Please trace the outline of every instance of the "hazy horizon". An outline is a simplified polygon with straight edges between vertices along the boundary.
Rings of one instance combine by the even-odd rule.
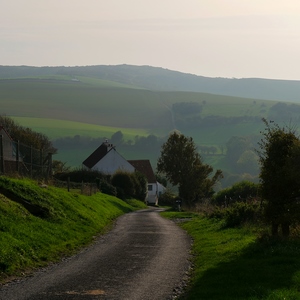
[[[295,0],[280,1],[236,0],[229,0],[225,2],[221,0],[192,0],[184,1],[172,0],[157,1],[159,0],[145,1],[129,0],[125,2],[96,0],[66,0],[62,1],[14,0],[8,1],[0,0],[1,6],[0,17],[0,65],[21,66],[69,66],[114,65],[126,64],[140,66],[147,65],[207,77],[242,78],[258,78],[300,80],[300,70],[297,66],[298,54],[300,50],[300,3]]]

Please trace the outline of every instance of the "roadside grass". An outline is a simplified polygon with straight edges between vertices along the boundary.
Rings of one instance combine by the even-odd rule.
[[[191,280],[184,299],[216,299],[229,300],[236,299],[259,300],[300,299],[300,241],[296,238],[288,240],[275,240],[263,235],[260,228],[247,226],[239,228],[224,228],[221,221],[210,219],[190,213],[165,212],[161,214],[167,218],[186,220],[180,224],[194,240],[192,252],[194,268],[191,275]]]
[[[63,257],[75,253],[79,248],[87,245],[98,235],[105,232],[116,218],[121,215],[139,208],[136,202],[130,200],[129,204],[117,198],[100,193],[89,196],[85,196],[54,187],[42,188],[35,182],[27,179],[12,179],[1,175],[0,183],[0,282],[12,276],[22,275],[35,268],[47,265],[48,263],[57,261]]]

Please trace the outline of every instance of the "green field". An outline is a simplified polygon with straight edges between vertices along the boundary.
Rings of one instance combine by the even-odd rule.
[[[93,138],[104,137],[104,136],[111,137],[111,135],[120,130],[121,130],[126,140],[132,139],[137,135],[141,136],[145,136],[150,133],[145,129],[133,128],[125,128],[105,126],[91,124],[71,121],[54,119],[40,118],[18,117],[12,117],[17,123],[25,127],[29,127],[38,132],[46,134],[49,138],[53,140],[58,138],[70,136],[72,137],[76,135],[84,136],[88,136]]]
[[[96,79],[82,78],[78,83],[70,80],[26,79],[0,80],[0,91],[1,113],[9,116],[20,117],[56,119],[113,127],[130,128],[142,128],[155,131],[167,131],[173,129],[171,109],[173,103],[184,102],[196,102],[203,105],[203,116],[216,115],[233,117],[246,115],[267,116],[259,111],[264,104],[266,112],[276,102],[272,101],[248,99],[200,93],[184,92],[161,92],[130,88],[125,88],[119,85],[113,86],[107,82]],[[92,83],[95,80],[97,84]]]
[[[68,137],[83,136],[94,138],[104,137],[110,139],[115,132],[122,131],[125,141],[132,140],[137,136],[147,136],[152,134],[164,139],[174,129],[178,130],[175,122],[177,117],[171,107],[176,103],[198,103],[202,108],[201,114],[196,114],[189,116],[192,118],[201,116],[201,118],[214,117],[236,118],[253,117],[260,118],[268,116],[269,109],[278,101],[258,100],[193,92],[155,91],[95,78],[78,76],[55,75],[57,76],[42,76],[34,78],[6,79],[0,80],[0,92],[1,114],[10,116],[21,125],[42,133],[46,135],[52,140]],[[223,147],[232,136],[259,135],[264,126],[261,121],[241,122],[237,124],[226,124],[221,126],[213,123],[209,126],[189,126],[179,129],[182,133],[193,138],[197,145]],[[96,148],[87,146],[83,149],[59,149],[55,159],[62,160],[72,166],[78,166]],[[120,153],[128,159],[141,158],[149,158],[154,164],[158,157],[156,153],[142,153],[124,152]],[[217,167],[223,164],[214,160]]]

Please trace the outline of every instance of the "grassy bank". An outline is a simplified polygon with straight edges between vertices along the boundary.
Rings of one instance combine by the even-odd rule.
[[[99,193],[89,197],[74,193],[69,193],[65,190],[52,187],[42,188],[35,181],[12,179],[0,176],[0,281],[5,280],[8,276],[19,275],[34,268],[47,265],[50,261],[56,261],[64,256],[72,254],[81,247],[91,242],[95,236],[105,232],[114,219],[124,213],[132,211],[136,208],[144,207],[141,202],[133,201],[129,204],[117,198]]]
[[[223,229],[222,222],[211,219],[207,219],[194,214],[186,213],[177,213],[167,212],[162,215],[172,218],[188,218],[186,222],[180,224],[194,238],[193,250],[194,264],[194,268],[191,281],[186,299],[216,299],[229,300],[236,299],[259,300],[300,299],[300,241],[294,238],[286,241],[278,240],[272,240],[266,236],[262,238],[257,228],[233,228]]]

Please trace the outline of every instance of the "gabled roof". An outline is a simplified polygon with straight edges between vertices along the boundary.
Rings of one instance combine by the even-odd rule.
[[[108,146],[112,146],[106,143],[104,143],[100,145],[87,159],[83,161],[83,165],[84,165],[89,168],[91,168],[93,167],[107,154],[112,148],[108,151]]]
[[[145,175],[149,183],[154,183],[156,182],[156,178],[152,168],[151,164],[149,160],[128,160],[128,161],[136,170]]]

